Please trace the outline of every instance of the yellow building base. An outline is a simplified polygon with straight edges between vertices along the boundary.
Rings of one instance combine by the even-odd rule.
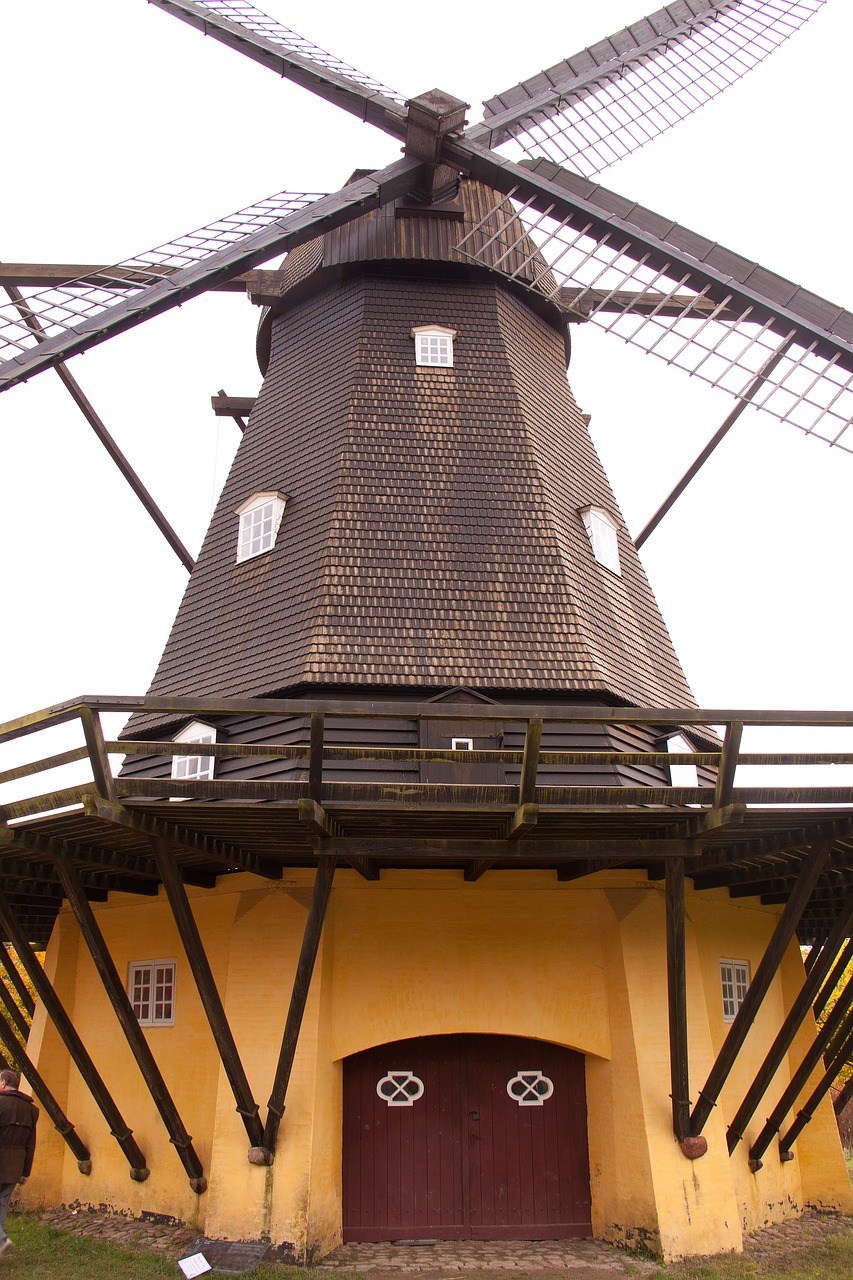
[[[337,873],[292,1074],[273,1167],[248,1164],[248,1143],[166,901],[115,895],[94,910],[120,974],[136,961],[177,960],[175,1023],[147,1030],[149,1042],[208,1175],[209,1190],[194,1195],[127,1047],[71,914],[62,910],[48,950],[46,969],[146,1157],[151,1177],[138,1184],[41,1008],[30,1038],[30,1053],[92,1154],[92,1173],[85,1178],[59,1135],[43,1124],[34,1174],[25,1190],[26,1205],[102,1205],[130,1215],[165,1214],[212,1236],[287,1241],[300,1258],[313,1259],[340,1244],[342,1217],[342,1084],[344,1059],[372,1046],[413,1037],[479,1033],[549,1041],[585,1054],[592,1225],[597,1238],[650,1249],[665,1259],[741,1249],[744,1233],[802,1212],[806,1205],[853,1213],[853,1199],[830,1104],[825,1100],[795,1145],[796,1160],[783,1164],[772,1146],[758,1175],[748,1172],[747,1149],[810,1038],[806,1027],[780,1069],[756,1120],[730,1159],[725,1124],[739,1104],[803,978],[799,952],[792,945],[707,1126],[708,1154],[688,1161],[672,1136],[663,886],[636,872],[608,872],[560,885],[548,871],[494,872],[471,884],[457,871],[387,871],[374,883],[345,868]],[[235,1039],[262,1115],[272,1083],[314,876],[297,870],[278,883],[238,874],[221,879],[216,890],[188,890]],[[695,1098],[725,1037],[719,959],[740,959],[754,973],[777,919],[777,911],[717,890],[687,895],[687,986],[691,1089]]]

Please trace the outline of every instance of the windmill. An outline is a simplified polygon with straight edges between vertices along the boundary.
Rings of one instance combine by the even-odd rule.
[[[780,413],[811,433],[823,420],[836,421],[827,439],[840,448],[847,419],[842,408],[848,387],[845,315],[762,272],[748,272],[709,242],[701,244],[679,228],[611,198],[547,161],[528,154],[529,165],[514,163],[481,147],[482,129],[458,136],[464,110],[458,100],[429,94],[414,102],[408,114],[388,96],[347,73],[349,83],[341,84],[337,65],[329,71],[327,60],[318,53],[322,73],[302,62],[296,74],[324,80],[326,93],[338,101],[342,95],[357,112],[374,118],[397,138],[406,137],[407,158],[385,167],[379,189],[374,178],[359,177],[340,194],[319,203],[285,197],[271,210],[269,204],[249,215],[253,231],[263,238],[271,222],[286,208],[294,219],[289,225],[276,227],[273,240],[253,245],[250,252],[232,248],[244,234],[231,223],[219,224],[214,232],[220,249],[224,239],[230,244],[214,275],[205,274],[215,258],[175,272],[177,254],[186,256],[187,242],[152,259],[132,260],[106,273],[99,267],[84,284],[54,284],[49,297],[40,299],[35,293],[14,301],[8,332],[17,346],[9,365],[14,380],[87,347],[91,337],[106,338],[106,330],[94,332],[103,322],[120,330],[134,322],[141,310],[168,310],[175,300],[226,280],[239,268],[254,269],[275,249],[291,248],[298,264],[300,249],[315,240],[319,224],[310,222],[319,209],[324,213],[323,231],[345,226],[350,214],[362,216],[375,205],[381,210],[393,200],[413,203],[403,215],[417,217],[425,203],[442,206],[454,199],[457,169],[468,169],[474,177],[468,189],[483,179],[505,198],[497,207],[483,205],[473,226],[466,206],[466,235],[454,248],[460,263],[476,271],[504,272],[514,290],[525,292],[531,311],[558,304],[568,308],[574,321],[585,322],[597,316],[627,341],[652,328],[648,348],[662,348],[668,361],[678,363],[684,351],[701,353],[687,368],[699,375],[713,365],[715,380],[722,380],[735,395],[768,394],[778,411],[780,397],[786,401]],[[738,20],[718,42],[713,22],[696,36],[701,46],[700,59],[723,52],[717,66],[727,68],[734,57],[728,41],[735,40],[740,55],[750,60],[756,48],[763,54],[786,22],[775,7],[770,24],[759,32],[739,20],[750,6],[724,6],[723,10],[738,11]],[[524,131],[534,133],[533,151],[563,146],[572,130],[564,131],[559,124],[568,90],[564,84],[554,97],[536,101],[536,125]],[[243,4],[180,5],[165,1],[158,7],[181,11],[188,20],[246,37],[228,27],[228,13],[251,25],[257,21]],[[62,884],[83,919],[86,910],[64,853],[53,846],[28,845],[29,833],[10,838],[35,854],[55,859]],[[686,32],[675,29],[713,11],[716,22],[720,6],[693,6],[673,6],[660,17],[677,51],[686,47]],[[93,752],[97,788],[106,790],[106,808],[99,810],[97,798],[85,813],[113,821],[116,810],[109,807],[112,783],[103,771],[97,731],[84,711],[89,751]],[[257,1163],[270,1164],[275,1144],[278,1111],[272,1101],[262,1141],[253,1140]],[[674,1095],[674,1119],[683,1152],[692,1157],[703,1153],[689,1144],[699,1135],[686,1132],[683,1096]],[[172,1140],[181,1152],[195,1192],[204,1192],[204,1182],[178,1129],[170,1128]],[[522,792],[535,783],[535,747],[528,731],[522,764]],[[251,279],[256,298],[276,306],[275,281],[263,276]],[[350,866],[368,881],[378,878],[370,858],[350,851]],[[535,820],[520,802],[511,834],[520,837]],[[512,110],[502,102],[492,107],[501,128],[515,132]],[[477,881],[493,862],[487,854],[466,870],[466,880]],[[336,836],[319,809],[312,820],[320,841]],[[206,888],[208,872],[187,863],[183,869],[190,882]],[[154,826],[128,824],[161,842],[160,819],[153,816]],[[643,32],[634,30],[616,43],[642,47]],[[706,263],[703,267],[677,247],[687,240]],[[165,796],[164,786],[189,797],[185,782],[164,783],[156,794]],[[809,14],[810,5],[793,5],[794,26]],[[519,220],[519,204],[526,210],[534,229],[528,232]],[[311,750],[322,746],[322,727],[317,734],[312,718]],[[204,256],[206,248],[190,240],[189,257]],[[718,791],[731,785],[724,758]],[[511,1079],[528,1092],[533,1085],[521,1074]],[[248,863],[244,869],[265,874],[265,863]],[[604,142],[609,149],[616,134],[607,125]],[[131,1176],[148,1176],[128,1155],[132,1163]],[[553,1081],[545,1081],[538,1072],[544,1100]],[[542,253],[555,255],[552,269],[545,268]],[[607,106],[607,120],[625,105]],[[571,264],[565,279],[559,276],[560,263]],[[667,871],[667,891],[679,892]],[[42,330],[32,342],[35,315]],[[273,44],[280,44],[280,32],[273,26]],[[93,892],[104,891],[103,884],[88,883]],[[133,301],[143,275],[147,285]],[[731,352],[732,330],[737,332],[735,353]],[[760,1154],[754,1155],[755,1173],[761,1168]],[[458,210],[441,208],[453,221]],[[311,775],[312,795],[321,778]],[[214,853],[208,844],[201,844],[200,853]],[[662,1240],[663,1252],[673,1252],[673,1246]],[[168,859],[160,870],[166,883]],[[53,335],[53,326],[64,330],[64,336]],[[630,701],[632,695],[617,691],[617,696]],[[540,84],[523,91],[538,94]],[[511,1099],[523,1096],[507,1087]],[[526,104],[522,113],[526,119],[532,109]],[[182,810],[188,823],[193,810]],[[742,277],[733,284],[732,269]],[[273,51],[275,67],[282,54]],[[146,1075],[153,1097],[157,1090]],[[503,146],[500,136],[488,140]],[[620,70],[615,89],[625,77]],[[87,319],[79,321],[82,306]],[[269,48],[261,56],[269,62]],[[677,967],[671,960],[671,977]],[[685,825],[695,833],[695,823]],[[677,693],[668,701],[679,702]],[[573,151],[574,163],[582,163]]]

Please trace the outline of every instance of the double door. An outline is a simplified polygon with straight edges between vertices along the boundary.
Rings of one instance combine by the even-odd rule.
[[[584,1062],[582,1055],[544,1041],[489,1035],[454,1035],[418,1038],[380,1046],[346,1059],[344,1066],[343,1205],[345,1242],[407,1239],[551,1239],[591,1235]]]

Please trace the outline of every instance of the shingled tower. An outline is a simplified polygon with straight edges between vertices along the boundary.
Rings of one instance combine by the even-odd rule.
[[[280,276],[280,296],[262,317],[258,350],[266,377],[151,688],[152,694],[274,696],[340,691],[428,698],[462,686],[494,699],[583,699],[618,705],[693,705],[689,689],[618,507],[565,378],[569,331],[560,308],[487,267],[464,265],[452,249],[498,200],[493,191],[465,180],[455,197],[429,207],[401,200],[293,251]],[[258,494],[283,495],[281,522],[270,550],[238,560],[238,512]],[[608,562],[598,542],[610,521],[618,551]],[[421,356],[420,334],[437,331],[432,353]]]

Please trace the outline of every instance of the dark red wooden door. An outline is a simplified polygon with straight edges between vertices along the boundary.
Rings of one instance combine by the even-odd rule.
[[[546,1042],[499,1036],[457,1035],[419,1038],[376,1047],[344,1061],[343,1204],[344,1240],[560,1238],[591,1235],[584,1064],[582,1055]]]

